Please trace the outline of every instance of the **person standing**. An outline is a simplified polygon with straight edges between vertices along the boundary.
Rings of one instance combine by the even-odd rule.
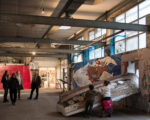
[[[16,75],[13,73],[10,79],[9,83],[10,97],[12,104],[13,105],[15,105],[17,96],[17,90],[19,86],[19,83],[17,79],[16,80]]]
[[[8,101],[7,97],[8,93],[8,87],[9,75],[8,71],[4,71],[6,72],[4,73],[1,81],[3,85],[4,91],[3,103],[9,102]]]
[[[85,97],[85,115],[87,115],[91,114],[93,108],[94,100],[95,102],[95,97],[97,94],[98,93],[94,90],[94,86],[93,85],[89,85],[89,90],[86,92]]]
[[[19,95],[17,96],[19,100],[20,98],[20,92],[23,88],[23,81],[19,71],[16,72],[16,77],[18,81],[19,84],[17,94]]]
[[[33,93],[36,88],[36,95],[34,99],[37,100],[39,95],[39,90],[41,83],[41,79],[38,73],[38,71],[36,71],[34,77],[33,75],[31,86],[31,90],[30,97],[27,99],[30,99],[31,101]]]
[[[102,118],[104,116],[104,112],[105,112],[109,115],[107,116],[110,117],[112,116],[112,109],[113,111],[112,106],[111,92],[111,88],[110,83],[109,81],[104,81],[104,86],[101,90],[100,92],[101,92],[103,98],[102,99]]]

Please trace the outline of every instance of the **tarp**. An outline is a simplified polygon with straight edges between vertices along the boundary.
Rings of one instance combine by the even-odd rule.
[[[30,74],[29,66],[25,65],[0,65],[0,89],[3,89],[1,81],[3,75],[6,70],[9,72],[9,77],[11,77],[12,73],[16,73],[16,71],[20,71],[21,77],[22,75],[23,83],[23,88],[25,89],[29,89],[31,85]]]

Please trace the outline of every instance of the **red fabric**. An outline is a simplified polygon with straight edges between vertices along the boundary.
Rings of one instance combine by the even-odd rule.
[[[21,77],[22,75],[23,83],[23,88],[25,89],[29,89],[31,85],[30,74],[29,66],[25,65],[0,65],[0,89],[3,89],[1,81],[3,75],[6,70],[9,72],[9,76],[11,77],[12,73],[16,73],[16,71],[20,71]]]
[[[105,110],[106,110],[110,108],[112,108],[112,102],[113,104],[112,100],[104,100],[102,101],[102,105],[104,109]]]

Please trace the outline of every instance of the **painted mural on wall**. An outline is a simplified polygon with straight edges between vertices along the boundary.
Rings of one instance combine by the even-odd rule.
[[[88,85],[97,81],[106,79],[111,77],[116,76],[121,74],[121,54],[118,55],[108,56],[104,58],[100,59],[98,59],[90,61],[85,65],[82,63],[76,63],[73,68],[74,73],[73,76],[73,86],[71,87],[76,88],[81,87],[87,85]]]

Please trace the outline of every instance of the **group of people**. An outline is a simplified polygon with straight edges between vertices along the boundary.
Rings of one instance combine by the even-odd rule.
[[[12,103],[12,105],[15,105],[17,97],[20,99],[20,90],[23,89],[23,81],[21,76],[18,70],[17,72],[12,74],[10,78],[9,79],[9,74],[7,70],[4,74],[1,81],[3,85],[4,90],[4,94],[3,101],[4,103],[9,102],[7,98],[8,93],[8,89],[10,93],[10,99]],[[104,114],[105,111],[110,118],[112,114],[112,104],[111,95],[110,82],[108,81],[104,81],[104,87],[100,90],[101,96],[102,94],[102,99],[101,103],[102,107],[102,117]],[[86,115],[89,115],[92,111],[95,100],[95,96],[97,96],[97,92],[94,90],[94,86],[93,85],[89,85],[89,89],[86,93],[85,96],[85,111]],[[35,74],[33,76],[31,86],[31,92],[29,97],[28,98],[30,101],[32,98],[32,96],[35,89],[36,91],[36,95],[34,99],[37,100],[39,95],[39,90],[41,83],[41,79],[37,72],[35,72]]]
[[[15,104],[17,97],[17,93],[18,95],[18,99],[20,99],[20,90],[23,89],[23,83],[22,78],[18,70],[17,72],[12,74],[10,78],[9,75],[8,71],[5,71],[4,75],[3,76],[1,81],[3,85],[4,90],[4,94],[3,101],[4,103],[8,102],[7,96],[8,94],[8,89],[10,93],[10,98],[13,105],[15,105]]]
[[[10,78],[9,75],[8,71],[4,71],[6,72],[4,73],[1,81],[3,85],[4,90],[3,103],[5,103],[9,102],[7,98],[8,92],[8,90],[10,94],[10,98],[12,105],[15,105],[17,98],[17,96],[19,100],[20,98],[20,92],[23,88],[23,81],[19,71],[16,71],[18,72],[12,74]],[[33,75],[31,86],[31,90],[30,97],[27,99],[31,100],[32,98],[32,96],[35,89],[36,91],[36,97],[33,99],[37,100],[38,98],[39,92],[39,88],[41,83],[41,79],[37,72]]]
[[[108,117],[111,117],[112,113],[112,106],[111,91],[110,82],[108,81],[104,81],[104,84],[100,91],[100,93],[102,97],[101,103],[102,107],[102,112],[101,116],[103,117],[105,113],[106,113]],[[89,90],[86,92],[85,97],[85,115],[89,117],[90,113],[91,114],[95,100],[95,95],[96,97],[98,93],[94,90],[94,86],[93,85],[89,85]]]

